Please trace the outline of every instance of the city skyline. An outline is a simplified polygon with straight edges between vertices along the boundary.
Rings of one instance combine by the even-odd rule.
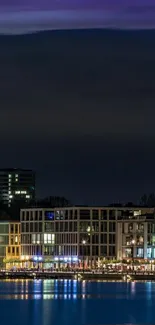
[[[154,287],[155,273],[155,145],[155,4],[153,0],[0,0],[0,182],[0,278],[1,324],[10,325],[42,325],[120,324],[155,324],[155,314],[152,307],[155,303]]]
[[[20,210],[20,219],[12,220],[4,217],[0,221],[0,265],[5,265],[6,269],[10,270],[13,268],[23,268],[30,269],[38,266],[37,263],[41,263],[39,268],[50,269],[52,267],[65,270],[68,266],[75,268],[102,268],[107,264],[106,261],[115,266],[121,266],[120,261],[127,265],[138,265],[147,264],[149,270],[155,256],[155,239],[154,232],[155,230],[154,217],[155,208],[138,207],[82,207],[72,207],[50,208],[46,207],[42,208],[37,207],[33,208],[25,208]]]

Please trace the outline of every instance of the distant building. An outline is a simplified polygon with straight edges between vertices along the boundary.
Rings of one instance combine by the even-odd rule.
[[[8,206],[9,207],[16,203],[23,202],[28,202],[35,199],[35,174],[32,170],[18,169],[0,169],[0,202]]]
[[[128,207],[68,207],[64,208],[44,208],[22,209],[20,217],[21,223],[21,259],[26,262],[26,267],[28,267],[28,263],[33,261],[44,262],[44,268],[47,265],[51,266],[55,264],[63,266],[70,264],[74,265],[79,264],[92,267],[99,266],[101,261],[105,259],[120,259],[127,258],[155,258],[154,215],[154,208]]]

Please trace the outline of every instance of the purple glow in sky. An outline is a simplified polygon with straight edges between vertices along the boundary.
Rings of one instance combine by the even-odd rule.
[[[135,28],[139,29],[146,28],[155,28],[155,1],[151,0],[37,0],[0,0],[0,33],[9,33],[18,34],[42,30],[55,29],[89,28],[113,28],[128,29]]]

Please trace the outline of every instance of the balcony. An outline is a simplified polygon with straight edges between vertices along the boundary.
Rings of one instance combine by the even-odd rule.
[[[137,241],[137,242],[133,244],[132,241],[126,241],[128,242],[124,242],[126,243],[122,245],[124,246],[128,246],[132,247],[143,246],[144,244],[144,242],[142,241]]]
[[[133,246],[136,245],[131,242],[133,241],[126,241],[123,246]]]
[[[128,229],[128,233],[133,233],[133,228],[129,227]]]
[[[142,215],[135,216],[133,215],[130,215],[126,216],[118,216],[118,220],[121,222],[122,221],[126,221],[124,222],[128,221],[130,222],[141,221],[145,221],[146,220],[146,216]]]
[[[139,233],[144,233],[144,228],[140,228],[136,229],[136,232]]]
[[[136,236],[138,237],[134,239],[131,235],[131,237],[128,237],[124,238],[123,242],[123,246],[128,246],[132,247],[143,246],[144,244],[144,238],[141,236]]]

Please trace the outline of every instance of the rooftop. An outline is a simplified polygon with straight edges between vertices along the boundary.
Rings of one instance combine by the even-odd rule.
[[[0,172],[18,172],[16,171],[21,172],[32,172],[32,170],[30,169],[14,168],[3,168],[5,169],[0,169]]]
[[[101,209],[118,210],[144,210],[155,211],[155,207],[141,206],[128,206],[124,205],[120,206],[113,206],[109,205],[97,206],[76,205],[68,206],[62,206],[57,207],[47,206],[40,206],[34,205],[26,208],[20,209],[23,210],[32,210],[30,209],[39,210],[46,210],[50,209],[54,210],[69,209],[69,210],[74,209],[85,209],[83,210],[92,209]]]

